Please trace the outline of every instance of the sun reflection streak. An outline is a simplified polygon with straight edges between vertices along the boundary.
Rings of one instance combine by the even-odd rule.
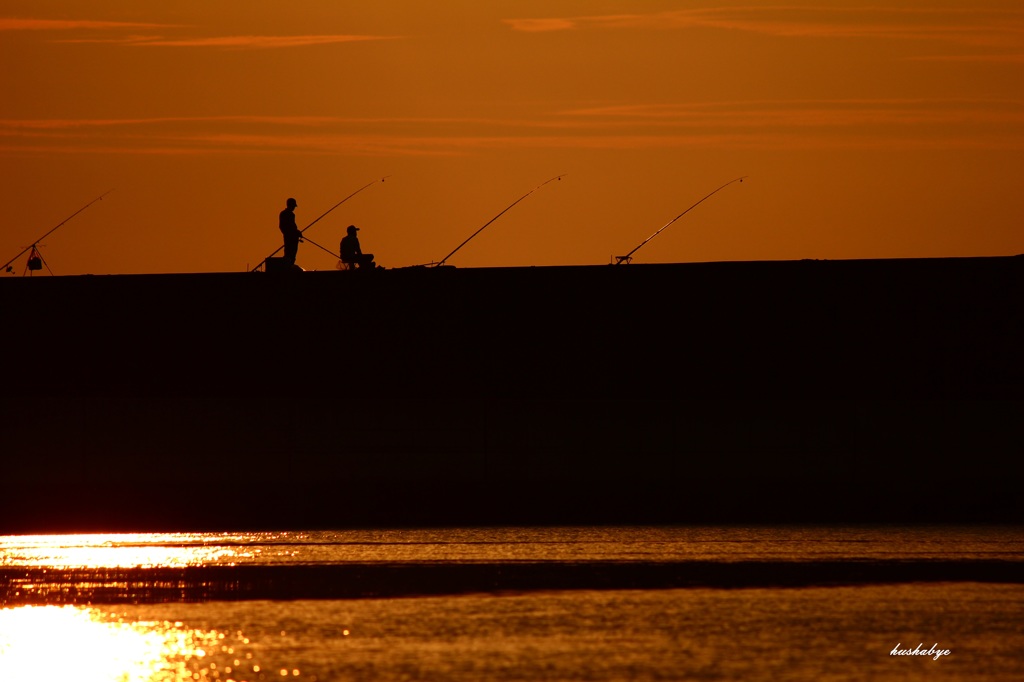
[[[131,568],[176,567],[218,564],[229,565],[255,558],[262,551],[249,545],[244,541],[251,538],[234,535],[229,543],[224,543],[225,537],[208,534],[178,533],[158,534],[146,533],[142,534],[97,534],[14,536],[0,537],[0,566],[35,566],[57,568]]]
[[[97,609],[66,606],[26,606],[0,610],[0,680],[75,680],[79,682],[182,682],[186,680],[233,679],[239,681],[252,679],[246,670],[235,670],[236,676],[226,675],[207,654],[221,650],[224,635],[218,632],[189,629],[179,622],[128,622]]]

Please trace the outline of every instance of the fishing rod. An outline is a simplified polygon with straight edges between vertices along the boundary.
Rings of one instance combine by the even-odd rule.
[[[375,180],[360,188],[344,198],[303,228],[300,232],[300,236],[307,230],[327,215],[353,197],[378,182],[382,183],[391,175],[382,177],[379,181]],[[282,245],[253,268],[252,272],[256,271],[266,263],[266,261],[273,257],[278,253],[283,250],[284,246]]]
[[[433,267],[439,267],[445,264],[446,261],[476,236],[492,223],[517,204],[545,185],[555,180],[559,180],[567,174],[563,174],[554,177],[542,183],[512,203],[480,228],[455,249],[440,261],[433,265]]]
[[[1,267],[0,270],[7,272],[11,272],[11,264],[27,252],[36,248],[38,243],[95,203],[101,200],[114,190],[110,189],[91,201],[81,208],[33,242],[31,246],[27,247],[21,252]]]
[[[713,191],[701,199],[671,220],[642,242],[630,252],[623,256],[616,256],[616,265],[621,264],[624,262],[629,263],[633,254],[665,229],[678,220],[691,210],[724,188],[736,182],[741,182],[748,176],[741,176],[726,183]]]
[[[340,260],[340,255],[336,254],[327,248],[308,238],[309,237],[304,237],[304,241],[305,241],[322,250]]]

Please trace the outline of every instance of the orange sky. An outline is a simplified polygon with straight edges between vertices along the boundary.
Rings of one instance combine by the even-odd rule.
[[[106,190],[115,190],[44,241],[43,255],[55,274],[236,271],[252,267],[281,244],[276,218],[289,195],[297,198],[300,228],[362,185],[388,175],[313,227],[306,235],[333,250],[350,222],[361,226],[363,246],[388,268],[438,261],[517,198],[556,174],[567,176],[528,197],[463,248],[449,263],[459,267],[604,263],[627,252],[704,195],[739,175],[750,176],[714,196],[635,253],[635,262],[1007,255],[1024,252],[1024,9],[1017,0],[935,0],[886,6],[877,2],[796,3],[629,0],[386,0],[358,3],[329,0],[179,0],[165,4],[120,0],[5,0],[1,13],[0,163],[3,169],[0,262],[5,262],[42,234]],[[334,269],[334,258],[304,243],[297,261],[307,269]]]

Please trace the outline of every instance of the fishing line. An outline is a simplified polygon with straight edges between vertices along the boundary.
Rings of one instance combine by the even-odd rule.
[[[337,203],[299,231],[301,235],[327,215],[350,199],[371,186],[379,182],[383,183],[391,175],[382,177],[380,180],[375,180],[358,189]],[[273,257],[278,253],[283,250],[284,246],[282,245],[264,259],[256,266],[252,270],[253,273],[265,265],[266,261]],[[314,242],[310,242],[317,246]]]
[[[701,199],[671,220],[642,242],[630,252],[623,256],[616,256],[616,265],[621,264],[624,262],[629,263],[633,254],[665,229],[688,213],[691,210],[724,188],[736,182],[742,182],[747,176],[741,176],[726,183],[713,191]]]
[[[492,223],[517,204],[545,185],[555,180],[559,180],[567,174],[563,174],[554,177],[542,183],[512,203],[480,228],[443,259],[435,264],[434,267],[440,267],[452,256],[476,236]]]
[[[303,237],[303,241],[307,242],[317,247],[336,258],[340,260],[340,255],[336,254],[327,248],[319,244],[311,239],[307,237]]]

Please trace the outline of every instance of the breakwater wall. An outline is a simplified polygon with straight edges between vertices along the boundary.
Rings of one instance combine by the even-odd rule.
[[[1024,431],[1024,257],[992,258],[772,262],[480,269],[414,268],[367,272],[233,273],[7,278],[0,281],[0,301],[5,317],[3,430],[6,491],[0,504],[0,531],[213,529],[570,523],[980,522],[1024,520],[1016,489]]]

